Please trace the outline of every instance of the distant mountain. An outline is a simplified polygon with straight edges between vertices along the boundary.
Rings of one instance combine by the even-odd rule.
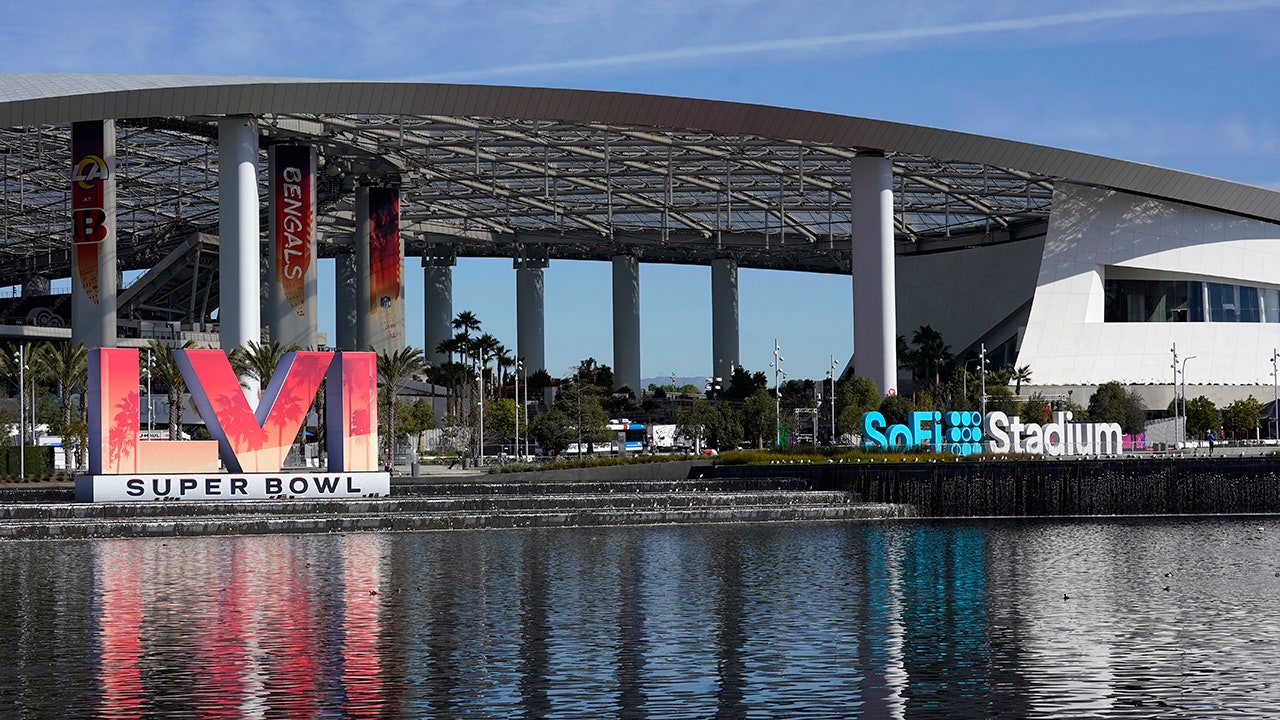
[[[700,390],[705,387],[707,376],[677,376],[674,383],[678,387],[687,384],[691,384]],[[672,384],[671,375],[641,379],[641,390],[647,390],[650,384],[652,384],[660,387],[667,386]]]

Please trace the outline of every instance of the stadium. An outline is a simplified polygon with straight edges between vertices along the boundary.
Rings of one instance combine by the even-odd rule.
[[[0,74],[0,288],[0,334],[11,341],[64,337],[91,346],[189,339],[230,348],[263,336],[342,348],[403,346],[405,322],[423,322],[428,353],[451,334],[453,265],[458,257],[510,257],[517,290],[518,353],[530,371],[544,368],[543,268],[561,259],[612,262],[615,386],[637,389],[640,377],[639,262],[710,265],[713,326],[708,331],[717,376],[738,364],[737,270],[754,268],[842,274],[852,278],[854,369],[886,391],[902,391],[894,340],[925,324],[939,331],[958,358],[985,350],[992,365],[1031,366],[1037,391],[1083,399],[1101,381],[1137,386],[1152,409],[1166,407],[1194,355],[1189,392],[1221,402],[1275,392],[1275,352],[1280,336],[1280,192],[1159,167],[996,138],[855,117],[710,100],[557,89],[239,77]],[[424,308],[403,308],[403,274],[424,273]],[[335,261],[335,296],[319,298],[313,272],[322,257]],[[315,303],[331,303],[338,315],[336,338],[316,336]],[[293,197],[307,197],[306,218],[300,212]],[[70,294],[50,290],[70,278]]]

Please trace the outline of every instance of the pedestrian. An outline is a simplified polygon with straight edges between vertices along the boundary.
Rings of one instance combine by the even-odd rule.
[[[1210,430],[1207,434],[1207,439],[1209,454],[1212,456],[1216,439],[1214,432]]]

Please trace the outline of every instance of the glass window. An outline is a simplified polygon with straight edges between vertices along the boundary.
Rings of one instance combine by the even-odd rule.
[[[1205,321],[1203,283],[1199,281],[1192,281],[1188,283],[1188,313],[1190,322],[1201,322]]]
[[[1263,302],[1265,313],[1265,322],[1272,323],[1280,323],[1280,290],[1270,289],[1263,289]]]
[[[1238,322],[1237,286],[1218,283],[1207,283],[1208,293],[1209,315],[1212,322]]]
[[[1261,322],[1259,295],[1259,288],[1242,286],[1239,289],[1239,322]]]

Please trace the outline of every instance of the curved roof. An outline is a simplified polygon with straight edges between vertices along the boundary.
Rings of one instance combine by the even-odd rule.
[[[598,259],[629,251],[647,261],[696,263],[731,254],[744,266],[847,273],[850,269],[850,161],[858,153],[883,153],[893,164],[896,234],[905,251],[1013,240],[1040,232],[1050,210],[1053,183],[1063,181],[1111,188],[1280,222],[1280,192],[1127,161],[988,137],[855,117],[729,102],[607,92],[443,84],[233,77],[0,74],[0,286],[32,275],[66,276],[70,121],[117,119],[118,240],[121,268],[148,268],[192,231],[217,232],[217,118],[228,115],[258,116],[262,144],[304,142],[316,144],[325,170],[320,179],[322,255],[343,252],[352,228],[351,189],[360,182],[397,184],[401,189],[403,226],[409,254]]]

